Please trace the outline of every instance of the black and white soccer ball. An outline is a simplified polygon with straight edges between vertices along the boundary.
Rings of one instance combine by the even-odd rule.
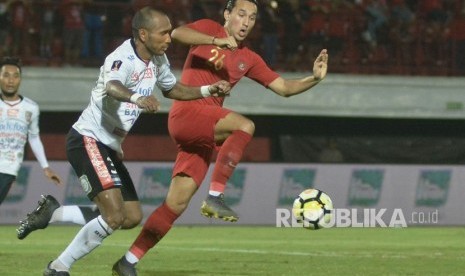
[[[327,228],[330,226],[333,213],[333,204],[331,198],[324,192],[320,190],[316,189],[307,189],[300,193],[296,199],[294,200],[292,212],[297,222],[302,223],[303,227],[309,229],[313,230],[317,230],[323,228]]]

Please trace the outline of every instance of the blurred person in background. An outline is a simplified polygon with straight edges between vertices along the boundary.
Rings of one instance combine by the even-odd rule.
[[[102,7],[96,2],[92,0],[84,0],[83,18],[84,18],[85,29],[83,37],[83,44],[81,52],[81,57],[86,58],[92,57],[97,59],[100,63],[103,57],[104,53],[103,47],[103,34],[104,26],[106,19],[104,8]]]
[[[7,4],[5,0],[0,0],[0,27],[1,25],[0,32],[0,57],[9,54],[9,32],[11,21],[10,15],[7,9]]]
[[[57,185],[62,185],[60,177],[49,167],[43,145],[40,138],[39,131],[39,119],[40,111],[38,105],[30,99],[19,94],[19,87],[21,83],[22,71],[20,59],[13,57],[5,57],[0,60],[0,85],[1,89],[0,100],[0,205],[6,197],[11,187],[15,181],[23,161],[26,142],[28,142],[46,177],[52,182]]]
[[[60,13],[63,24],[62,35],[64,46],[64,62],[63,60],[65,66],[72,66],[79,65],[78,63],[82,48],[85,28],[83,14],[83,8],[81,0],[63,0],[60,5]]]

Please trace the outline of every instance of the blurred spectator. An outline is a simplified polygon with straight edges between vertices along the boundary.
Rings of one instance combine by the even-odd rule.
[[[439,75],[465,73],[464,24],[465,0],[273,0],[260,0],[262,8],[259,13],[258,32],[253,32],[247,43],[248,47],[262,50],[262,55],[270,66],[294,72],[304,67],[303,60],[323,48],[328,48],[332,56],[331,63],[334,72]],[[84,57],[85,66],[93,66],[108,51],[121,43],[122,38],[132,35],[131,21],[134,10],[147,5],[159,8],[171,15],[173,27],[201,18],[217,18],[222,16],[224,0],[60,0],[0,0],[0,55],[22,55],[25,64],[33,65],[46,60],[49,65],[71,64],[75,66],[80,56]],[[173,44],[170,48],[172,66],[181,68],[187,49]],[[278,3],[278,9],[270,8],[271,4]]]
[[[11,18],[11,36],[12,40],[11,47],[12,48],[11,53],[14,56],[28,56],[30,53],[29,35],[29,31],[30,23],[33,22],[32,12],[31,12],[28,1],[18,0],[9,1],[8,8]]]
[[[83,15],[84,19],[85,29],[83,37],[83,44],[81,54],[82,58],[87,58],[92,57],[97,59],[96,61],[101,62],[104,55],[103,50],[103,33],[104,23],[106,20],[105,13],[102,6],[92,0],[84,0],[84,8]]]
[[[191,21],[196,21],[207,17],[205,10],[204,11],[203,1],[194,1],[192,4],[190,17]]]
[[[354,26],[351,21],[352,18],[358,16],[354,13],[353,4],[347,0],[335,0],[330,4],[332,4],[330,12],[328,15],[327,40],[327,47],[330,54],[331,52],[331,60],[338,63],[342,62],[342,51],[347,43],[350,43],[351,38],[350,28]]]
[[[279,19],[277,15],[278,3],[274,0],[262,0],[260,3],[261,10],[259,14],[260,19],[259,21],[262,38],[263,57],[265,61],[271,68],[275,68],[276,64],[276,59],[278,44],[278,29]]]
[[[82,10],[82,4],[80,0],[62,0],[60,9],[63,20],[63,32],[62,36],[64,44],[64,65],[77,65],[81,51],[83,43],[84,28],[84,24]]]
[[[52,44],[55,33],[56,17],[57,16],[56,11],[56,5],[49,0],[44,0],[36,10],[40,11],[40,55],[41,57],[50,58],[52,55]]]
[[[385,0],[366,0],[365,12],[367,17],[367,29],[363,32],[362,36],[365,41],[368,42],[371,47],[376,47],[378,40],[378,33],[382,27],[386,26],[388,19],[388,8],[386,4]]]
[[[7,3],[3,0],[1,1],[0,2],[0,24],[1,28],[0,29],[0,56],[9,55],[9,34],[10,24],[11,20],[10,15],[7,9]]]
[[[283,23],[283,27],[284,31],[283,36],[281,39],[282,50],[284,58],[283,62],[285,65],[287,70],[292,71],[298,70],[297,69],[298,64],[301,59],[299,56],[299,48],[302,52],[302,45],[300,42],[300,35],[302,28],[302,24],[300,11],[299,0],[279,0],[278,3],[279,11],[279,15]]]
[[[396,64],[402,66],[408,66],[412,64],[413,49],[413,45],[415,37],[415,15],[414,13],[407,4],[405,0],[391,0],[390,7],[390,29],[389,36],[392,43],[393,49],[392,53]]]
[[[307,58],[316,57],[322,48],[326,48],[327,37],[328,23],[327,17],[331,10],[331,0],[309,0],[306,5],[307,9],[306,10],[302,9],[300,10],[306,12],[303,24],[303,31],[302,40],[305,41],[305,53],[310,57],[303,58],[304,60]]]
[[[458,2],[455,8],[455,14],[449,26],[450,30],[450,36],[452,47],[451,64],[454,68],[455,73],[462,76],[465,75],[465,13],[465,1],[456,1]]]
[[[338,144],[335,138],[328,137],[327,139],[326,137],[326,143],[320,152],[318,157],[318,161],[324,163],[340,163],[344,162],[344,158],[342,153],[340,149],[338,148]]]
[[[420,16],[423,16],[429,22],[434,22],[445,23],[448,17],[446,11],[445,11],[442,3],[446,1],[440,0],[423,0],[419,2],[419,6]]]

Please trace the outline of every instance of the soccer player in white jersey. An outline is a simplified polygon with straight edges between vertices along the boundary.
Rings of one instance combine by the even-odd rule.
[[[0,84],[1,88],[0,101],[0,204],[3,202],[16,178],[23,161],[25,144],[28,141],[34,154],[44,171],[45,176],[57,185],[61,185],[61,179],[49,166],[39,134],[39,108],[37,104],[30,99],[19,94],[19,88],[21,81],[21,64],[19,59],[14,57],[4,57],[0,62]]]
[[[118,229],[129,229],[138,225],[142,218],[141,207],[131,178],[122,161],[123,154],[121,144],[141,112],[156,112],[159,108],[159,102],[152,93],[158,88],[168,99],[189,100],[212,96],[224,96],[229,93],[230,85],[224,80],[211,85],[199,87],[188,87],[176,82],[176,78],[171,71],[165,52],[171,42],[170,34],[172,27],[169,18],[163,13],[150,7],[144,7],[135,14],[132,22],[133,38],[127,40],[106,58],[96,85],[92,91],[90,103],[78,120],[72,127],[67,137],[67,153],[68,159],[74,169],[87,196],[97,205],[101,215],[84,225],[66,249],[53,261],[48,264],[43,275],[69,275],[69,270],[74,263],[100,245],[104,239]]]

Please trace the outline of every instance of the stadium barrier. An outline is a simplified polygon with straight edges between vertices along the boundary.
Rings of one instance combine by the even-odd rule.
[[[283,209],[290,209],[296,196],[305,189],[314,187],[323,190],[332,198],[334,205],[342,214],[344,210],[350,213],[352,223],[345,226],[362,227],[383,227],[383,223],[371,224],[363,221],[382,220],[387,225],[394,214],[400,210],[408,226],[439,225],[465,225],[465,218],[463,197],[465,188],[461,180],[465,178],[465,170],[464,166],[448,165],[387,165],[341,164],[337,165],[317,164],[296,164],[244,163],[239,165],[227,186],[227,202],[241,216],[237,224],[244,225],[275,225]],[[38,163],[33,161],[25,161],[22,167],[16,183],[12,188],[7,198],[0,207],[0,224],[15,224],[35,207],[41,194],[51,194],[64,204],[90,205],[90,201],[85,196],[77,178],[67,161],[50,161],[51,166],[64,179],[65,188],[58,188],[47,182]],[[131,173],[143,206],[144,217],[161,204],[168,189],[171,177],[172,162],[128,162],[127,167]],[[203,218],[199,212],[200,205],[207,193],[209,179],[213,168],[212,166],[204,183],[193,198],[189,207],[176,223],[189,225],[198,224],[226,224],[220,221]]]

